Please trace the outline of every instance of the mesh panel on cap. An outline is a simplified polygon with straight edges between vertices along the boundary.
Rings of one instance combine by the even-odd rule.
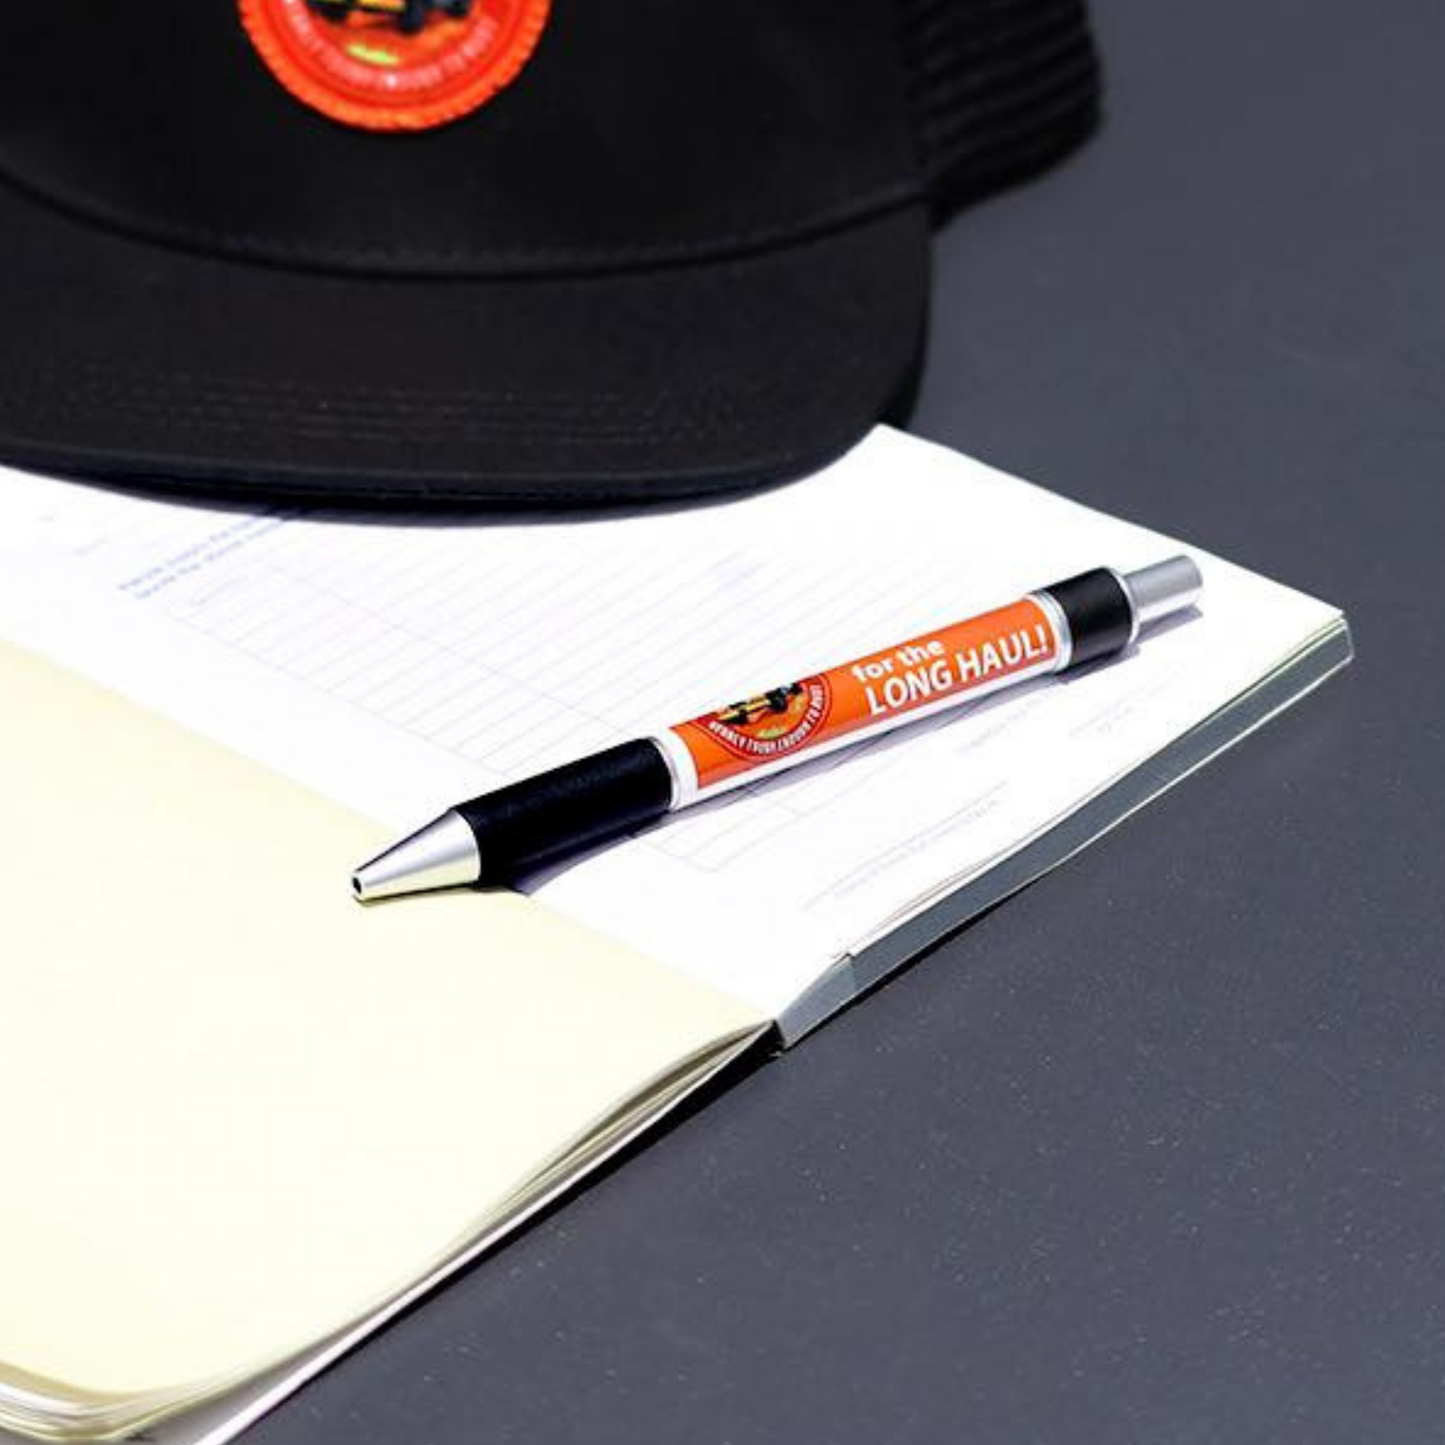
[[[1098,118],[1100,75],[1083,0],[901,0],[904,55],[920,161],[937,209],[944,211],[986,189],[1020,178],[1055,159],[1089,133]]]

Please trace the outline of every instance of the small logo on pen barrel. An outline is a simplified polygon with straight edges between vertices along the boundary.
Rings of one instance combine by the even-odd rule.
[[[800,747],[821,729],[828,716],[831,694],[826,678],[816,677],[778,687],[737,702],[695,720],[696,724],[736,757],[763,760],[783,755]]]

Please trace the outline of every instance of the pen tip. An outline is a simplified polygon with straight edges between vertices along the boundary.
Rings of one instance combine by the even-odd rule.
[[[384,876],[378,876],[386,857],[384,853],[362,865],[352,873],[350,881],[352,894],[357,901],[364,903],[407,890],[403,889],[389,889],[386,885],[387,881]]]
[[[352,896],[364,903],[419,892],[476,884],[480,873],[480,856],[474,835],[464,819],[455,811],[450,811],[418,831],[396,843],[357,868],[351,875]]]

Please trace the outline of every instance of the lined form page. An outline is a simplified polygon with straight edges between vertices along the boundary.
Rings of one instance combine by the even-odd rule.
[[[260,513],[153,500],[10,473],[1,484],[0,628],[398,829],[415,826],[452,801],[924,631],[1094,565],[1136,568],[1179,550],[1177,543],[1073,504],[940,448],[883,429],[817,476],[756,497],[649,514],[467,518],[282,509]],[[1332,609],[1196,552],[1205,576],[1204,610],[1165,629],[1127,660],[1065,680],[1044,680],[816,762],[685,813],[550,877],[538,889],[554,906],[775,1012],[844,952],[950,880],[968,876],[1067,812],[1227,701],[1338,616]]]

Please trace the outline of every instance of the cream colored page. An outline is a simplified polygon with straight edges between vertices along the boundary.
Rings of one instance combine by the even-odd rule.
[[[392,1293],[452,1249],[591,1122],[681,1059],[760,1024],[746,1008],[515,896],[450,895],[363,910],[347,895],[347,866],[381,838],[374,825],[50,665],[0,644],[0,791],[7,815],[0,839],[0,1132],[6,1159],[0,1199],[0,1378],[39,1377],[76,1391],[125,1394],[175,1388],[262,1364],[333,1330]]]

